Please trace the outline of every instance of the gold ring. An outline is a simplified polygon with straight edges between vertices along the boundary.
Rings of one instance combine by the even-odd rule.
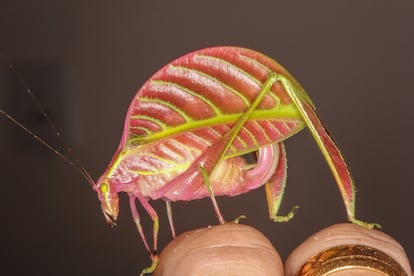
[[[385,275],[408,276],[407,272],[402,267],[402,266],[391,257],[379,250],[368,246],[356,245],[341,245],[326,250],[310,258],[301,268],[296,275],[299,276],[310,275],[315,276],[330,275],[336,272],[345,271],[349,269],[353,269],[365,271],[371,271],[376,272],[380,275]]]

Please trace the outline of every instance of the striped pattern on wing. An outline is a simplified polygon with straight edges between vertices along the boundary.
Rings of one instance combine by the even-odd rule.
[[[125,124],[124,138],[120,146],[132,149],[174,137],[185,136],[186,143],[201,143],[200,150],[217,141],[234,123],[240,117],[257,95],[271,70],[291,78],[289,73],[273,60],[262,54],[248,49],[232,47],[219,47],[206,49],[188,54],[172,62],[153,75],[137,93],[129,108]],[[284,140],[297,132],[304,127],[301,115],[281,85],[277,81],[235,139],[227,155],[238,155],[255,150],[259,147],[267,144]]]

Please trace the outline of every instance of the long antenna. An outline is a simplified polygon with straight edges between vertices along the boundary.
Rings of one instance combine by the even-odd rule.
[[[19,73],[18,73],[13,65],[9,65],[9,69],[15,74],[19,82],[32,99],[34,103],[38,109],[42,114],[43,118],[47,121],[48,124],[55,133],[56,135],[60,140],[68,153],[72,151],[71,147],[68,144],[63,137],[60,132],[56,127],[47,114],[44,108],[40,103],[36,96],[35,95],[28,86]],[[76,160],[76,162],[81,162],[78,160]]]
[[[29,129],[22,123],[17,120],[5,111],[0,108],[0,113],[2,114],[16,125],[25,131],[44,146],[50,150],[59,157],[61,158],[71,166],[85,178],[90,185],[95,189],[96,185],[94,181],[81,162],[76,158],[72,159],[62,153],[48,143],[42,138]],[[20,83],[26,91],[30,96],[35,104],[42,114],[42,115],[48,123],[51,128],[59,139],[65,148],[68,153],[72,152],[71,148],[68,144],[63,137],[60,132],[53,123],[47,114],[45,110],[36,97],[26,84],[13,65],[10,65],[9,68],[17,77]]]

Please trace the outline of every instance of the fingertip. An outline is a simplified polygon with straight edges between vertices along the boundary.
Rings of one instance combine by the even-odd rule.
[[[264,235],[254,228],[243,224],[224,224],[196,230],[183,233],[174,240],[161,252],[158,265],[154,275],[283,275],[283,265],[279,255],[270,242]]]

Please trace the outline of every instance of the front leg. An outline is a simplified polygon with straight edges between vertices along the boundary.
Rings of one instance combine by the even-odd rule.
[[[149,203],[141,194],[137,194],[129,193],[129,201],[131,210],[136,226],[141,237],[147,250],[150,254],[151,260],[151,265],[143,270],[140,275],[148,274],[152,273],[155,269],[157,265],[158,261],[157,245],[159,225],[159,219],[157,213]],[[140,221],[140,218],[136,208],[136,204],[135,201],[137,198],[143,207],[147,212],[153,221],[153,250],[151,251],[146,240]]]

